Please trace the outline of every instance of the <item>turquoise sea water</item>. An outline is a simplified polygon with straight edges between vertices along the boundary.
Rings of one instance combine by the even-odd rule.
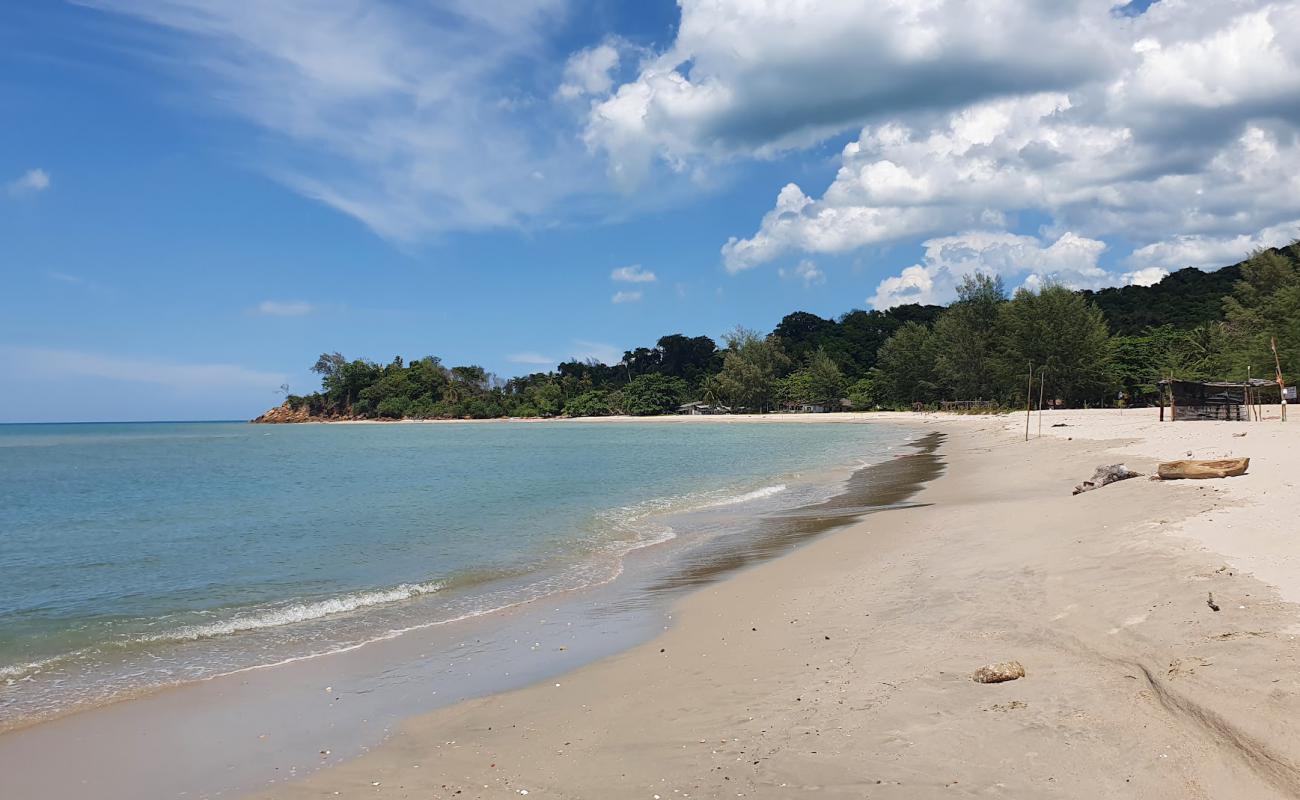
[[[697,534],[673,529],[674,511],[734,507],[736,524],[752,513],[798,505],[828,491],[823,470],[879,461],[907,438],[902,431],[880,426],[833,424],[492,424],[255,426],[242,423],[0,425],[0,728],[147,688],[353,647],[401,632],[613,580],[631,549]]]

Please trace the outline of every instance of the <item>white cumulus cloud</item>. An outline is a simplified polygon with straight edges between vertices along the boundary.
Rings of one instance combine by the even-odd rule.
[[[8,183],[9,192],[16,195],[41,192],[49,188],[51,181],[49,174],[41,168],[34,168],[27,171],[21,176]]]
[[[1300,3],[1295,0],[1235,0],[1219,3],[1162,0],[1141,11],[1120,11],[1111,0],[995,0],[975,5],[957,0],[857,0],[813,5],[797,0],[680,0],[681,18],[674,41],[642,60],[635,78],[611,87],[587,112],[585,139],[617,181],[638,186],[655,170],[693,175],[721,164],[780,156],[846,133],[858,133],[839,155],[839,171],[827,187],[788,183],[750,234],[732,236],[722,248],[723,264],[733,274],[787,256],[837,253],[968,230],[1009,230],[1027,213],[1047,220],[1041,231],[1052,240],[1067,231],[1095,241],[1122,241],[1134,248],[1126,274],[1148,279],[1147,267],[1215,266],[1239,259],[1251,245],[1280,243],[1276,231],[1300,217],[1300,36]],[[926,281],[912,273],[895,277],[918,292]]]
[[[1150,286],[1159,282],[1169,274],[1169,270],[1161,267],[1147,267],[1121,274],[1121,283],[1127,285]]]
[[[1300,237],[1300,218],[1278,225],[1269,227],[1255,233],[1225,236],[1181,235],[1139,248],[1132,253],[1129,260],[1135,266],[1147,268],[1156,265],[1170,270],[1188,266],[1199,267],[1216,267],[1243,260],[1256,249],[1286,245]]]
[[[622,290],[615,293],[611,298],[611,302],[615,304],[620,304],[640,301],[643,296],[643,292],[639,290],[631,291]]]
[[[588,144],[606,154],[612,173],[631,180],[643,176],[656,158],[678,167],[693,159],[734,155],[764,155],[812,143],[884,113],[941,109],[1006,94],[1066,88],[1104,73],[1123,50],[1110,29],[1121,23],[1110,16],[1108,3],[1091,0],[1040,1],[996,0],[975,4],[952,0],[845,0],[811,5],[803,0],[681,0],[676,39],[662,52],[645,60],[636,79],[617,87],[590,111],[587,130]]]
[[[1050,281],[1075,288],[1096,288],[1120,282],[1120,277],[1107,272],[1097,264],[1106,247],[1104,242],[1066,233],[1049,244],[1035,237],[996,231],[971,231],[962,234],[936,238],[924,242],[925,255],[922,262],[905,268],[900,274],[882,280],[868,302],[879,310],[906,303],[941,304],[951,301],[962,278],[975,274],[1000,276],[1008,286],[1024,285],[1029,288],[1037,288]]]
[[[622,282],[639,283],[646,283],[655,282],[657,278],[656,274],[652,271],[642,268],[641,265],[632,265],[614,269],[611,273],[611,280]]]
[[[589,95],[597,95],[607,93],[613,85],[614,79],[612,72],[618,68],[621,58],[617,42],[606,41],[596,46],[579,51],[568,58],[564,71],[564,79],[557,92],[560,97],[566,99],[574,99]]]

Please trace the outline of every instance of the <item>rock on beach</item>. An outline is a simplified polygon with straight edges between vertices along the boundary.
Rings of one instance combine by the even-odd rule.
[[[1025,677],[1025,668],[1017,661],[1011,661],[991,664],[981,667],[974,672],[972,679],[978,683],[998,683],[1015,680]]]

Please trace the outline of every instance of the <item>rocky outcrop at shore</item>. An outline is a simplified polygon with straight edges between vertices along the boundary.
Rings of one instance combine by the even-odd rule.
[[[297,423],[315,421],[306,405],[294,408],[287,402],[279,406],[271,409],[251,421],[255,423]]]

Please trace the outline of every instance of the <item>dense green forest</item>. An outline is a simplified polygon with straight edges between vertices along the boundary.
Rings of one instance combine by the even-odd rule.
[[[501,380],[477,366],[446,366],[435,355],[383,364],[327,352],[312,367],[321,377],[321,391],[304,396],[288,395],[284,408],[316,418],[471,418],[666,414],[693,400],[732,410],[764,412],[807,405],[853,409],[904,408],[946,400],[991,400],[1005,405],[1023,404],[1030,365],[1049,398],[1066,406],[1150,403],[1160,377],[1242,379],[1249,367],[1257,377],[1274,374],[1273,339],[1287,377],[1300,363],[1300,242],[1283,248],[1259,251],[1243,262],[1209,273],[1186,268],[1155,284],[1079,292],[1055,285],[1007,294],[999,279],[978,275],[965,279],[950,307],[907,305],[884,311],[853,310],[833,320],[805,312],[790,313],[767,335],[737,327],[720,344],[706,336],[667,335],[651,346],[627,351],[617,365],[570,360],[551,371]]]
[[[1188,329],[1222,319],[1223,299],[1241,278],[1241,264],[1235,264],[1211,272],[1189,267],[1173,273],[1151,286],[1134,285],[1082,291],[1083,296],[1097,305],[1105,316],[1112,333],[1122,336],[1138,336],[1148,329],[1168,325],[1181,329]]]

